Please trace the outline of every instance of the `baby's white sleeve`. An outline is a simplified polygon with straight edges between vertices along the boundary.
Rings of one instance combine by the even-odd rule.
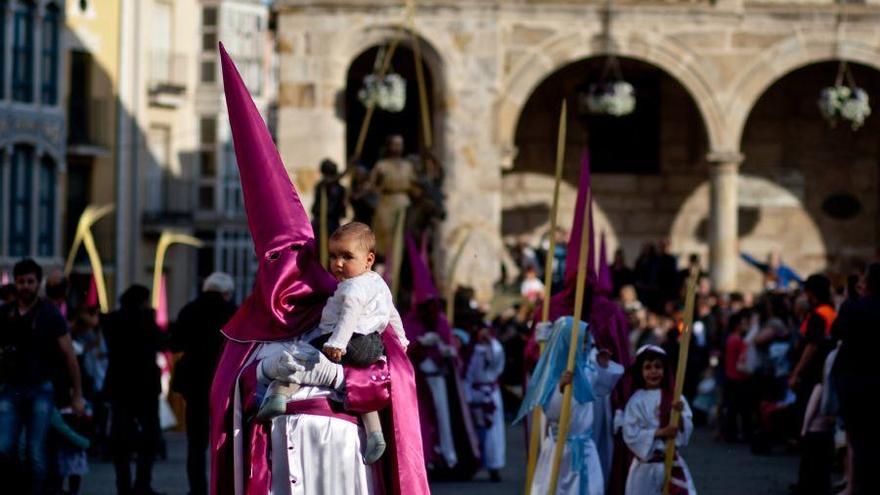
[[[339,288],[334,296],[340,299],[339,309],[340,313],[336,324],[330,338],[323,346],[345,350],[350,340],[355,332],[363,304],[363,294],[361,290],[357,290],[357,286],[353,284],[346,287]]]
[[[391,310],[391,314],[389,322],[398,338],[404,349],[408,348],[409,342],[406,336],[405,332],[400,315],[396,308],[392,304]]]

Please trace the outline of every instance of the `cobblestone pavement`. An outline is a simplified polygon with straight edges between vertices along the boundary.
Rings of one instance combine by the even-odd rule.
[[[797,457],[780,453],[760,457],[752,455],[744,445],[730,445],[713,442],[709,431],[703,429],[696,432],[692,444],[682,452],[694,476],[700,495],[787,495],[787,487],[795,478],[797,471]],[[439,495],[465,495],[514,494],[522,493],[525,476],[525,443],[521,428],[515,427],[508,430],[508,466],[502,471],[502,483],[489,483],[486,472],[478,474],[474,481],[466,483],[432,483],[432,493]],[[166,433],[168,460],[156,462],[154,470],[154,486],[156,490],[171,495],[185,495],[187,491],[185,468],[185,436],[180,433]],[[93,461],[90,466],[91,471],[84,481],[83,495],[115,495],[114,474],[112,464]]]

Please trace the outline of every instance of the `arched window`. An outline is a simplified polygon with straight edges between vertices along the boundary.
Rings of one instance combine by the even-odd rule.
[[[32,199],[33,189],[33,170],[34,148],[24,145],[15,145],[11,161],[10,180],[9,235],[9,255],[13,257],[20,257],[29,255],[31,251]]]
[[[60,28],[60,12],[56,5],[52,4],[47,7],[43,20],[42,33],[41,62],[41,100],[44,104],[53,105],[57,104],[58,90],[58,71]]]
[[[20,2],[15,5],[13,13],[12,74],[12,96],[14,100],[24,102],[33,102],[33,91],[34,61],[33,55],[35,6],[31,3]]]
[[[56,168],[55,164],[51,157],[45,155],[40,162],[39,173],[37,227],[37,256],[49,257],[55,255],[55,214]]]

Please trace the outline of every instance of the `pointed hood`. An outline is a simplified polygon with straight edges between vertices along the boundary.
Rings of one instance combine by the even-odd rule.
[[[613,296],[614,286],[610,268],[607,262],[606,241],[604,230],[600,236],[599,264],[597,282],[597,293],[608,296]]]
[[[90,281],[88,289],[85,300],[85,305],[88,307],[99,307],[99,302],[98,293],[96,279],[93,273],[90,277]]]
[[[310,220],[290,179],[269,132],[234,64],[221,43],[219,47],[227,107],[250,232],[253,239],[258,265],[253,292],[223,330],[230,339],[243,342],[280,340],[303,333],[318,323],[323,305],[335,288],[336,281],[320,264]]]
[[[412,296],[411,298],[413,306],[435,299],[439,299],[439,294],[434,284],[432,275],[423,256],[424,253],[419,250],[412,236],[407,235],[406,240],[406,244],[409,261],[410,270],[412,275]]]
[[[588,277],[592,279],[595,274],[594,251],[593,247],[594,243],[592,205],[591,176],[589,156],[589,151],[585,148],[582,155],[580,175],[574,217],[567,246],[564,280],[565,285],[573,287],[576,281],[579,251],[582,240],[581,228],[585,211],[590,215],[589,238],[587,265]],[[590,209],[586,208],[588,192],[590,200]]]

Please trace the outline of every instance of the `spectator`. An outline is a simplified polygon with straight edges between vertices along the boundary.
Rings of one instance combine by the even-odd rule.
[[[207,495],[206,463],[205,456],[208,445],[209,426],[208,421],[208,409],[209,393],[216,365],[224,340],[220,330],[232,316],[237,308],[231,301],[234,288],[233,279],[226,273],[214,272],[203,283],[203,291],[196,299],[184,306],[171,330],[171,347],[174,352],[184,352],[175,368],[172,389],[183,395],[186,402],[187,471],[191,495]]]
[[[320,163],[321,180],[315,185],[314,202],[311,210],[312,218],[312,226],[316,235],[320,235],[321,201],[322,192],[326,194],[327,206],[327,236],[336,231],[340,224],[341,219],[346,215],[346,189],[339,183],[340,178],[337,165],[331,160],[325,159]]]
[[[19,439],[23,427],[26,433],[26,448],[23,467],[28,473],[26,486],[12,487],[10,493],[42,494],[47,480],[50,459],[47,447],[47,438],[52,413],[55,409],[53,380],[58,370],[66,369],[66,383],[70,384],[72,391],[70,404],[75,414],[82,415],[85,409],[78,364],[66,322],[56,307],[44,299],[39,298],[37,293],[42,277],[42,268],[34,260],[26,259],[15,264],[13,271],[17,302],[0,306],[0,382],[0,472],[0,480],[24,480],[16,466],[19,456]]]
[[[733,442],[738,440],[741,432],[743,438],[748,439],[751,433],[751,414],[748,385],[749,375],[741,370],[746,357],[747,346],[744,338],[748,328],[747,313],[739,312],[731,315],[728,323],[729,333],[725,344],[724,365],[724,384],[723,388],[724,414],[723,436],[726,441]],[[741,427],[737,424],[739,419],[741,423]]]
[[[659,254],[657,260],[657,282],[662,302],[664,304],[671,301],[678,303],[679,299],[679,290],[680,286],[676,259],[669,251],[669,240],[663,240],[659,245]]]
[[[544,285],[538,278],[536,269],[532,266],[528,266],[525,270],[524,277],[520,287],[520,295],[526,299],[529,303],[534,304],[543,298],[544,292]]]
[[[132,285],[120,296],[120,309],[108,315],[105,334],[108,351],[109,363],[106,381],[113,417],[111,429],[111,447],[116,475],[117,492],[121,494],[135,493],[139,495],[156,493],[152,488],[152,468],[159,441],[159,417],[160,371],[156,363],[156,355],[160,348],[161,332],[156,324],[155,313],[149,306],[150,292],[145,286]],[[131,482],[130,460],[132,449],[137,451],[137,469],[134,487]],[[141,435],[135,435],[139,428]]]
[[[635,283],[635,272],[627,266],[625,260],[623,248],[618,248],[615,252],[613,261],[610,268],[613,284],[613,296],[616,298],[620,296],[620,292],[623,287],[631,285]]]
[[[796,410],[799,420],[803,418],[807,403],[815,385],[821,381],[823,363],[831,349],[831,330],[836,314],[832,305],[831,282],[826,276],[819,274],[809,276],[804,285],[804,289],[810,309],[801,326],[800,331],[802,339],[799,348],[799,358],[790,376],[788,385],[795,393],[797,397],[797,406]]]
[[[876,331],[880,319],[880,264],[874,263],[868,267],[864,282],[864,295],[854,304],[843,307],[835,327],[842,342],[833,370],[833,378],[839,397],[841,414],[852,449],[853,474],[851,492],[855,495],[873,494],[880,493],[880,478],[874,471],[880,464],[880,456],[876,448],[880,439],[880,425],[877,421],[874,408],[866,407],[866,398],[874,396],[880,388],[880,374],[875,361],[880,342],[880,332]]]
[[[69,279],[60,271],[56,270],[47,277],[45,283],[45,291],[46,299],[58,308],[63,317],[68,318],[67,300],[69,289]]]
[[[13,303],[16,299],[15,290],[15,284],[8,284],[6,285],[0,286],[0,305],[9,304]]]

